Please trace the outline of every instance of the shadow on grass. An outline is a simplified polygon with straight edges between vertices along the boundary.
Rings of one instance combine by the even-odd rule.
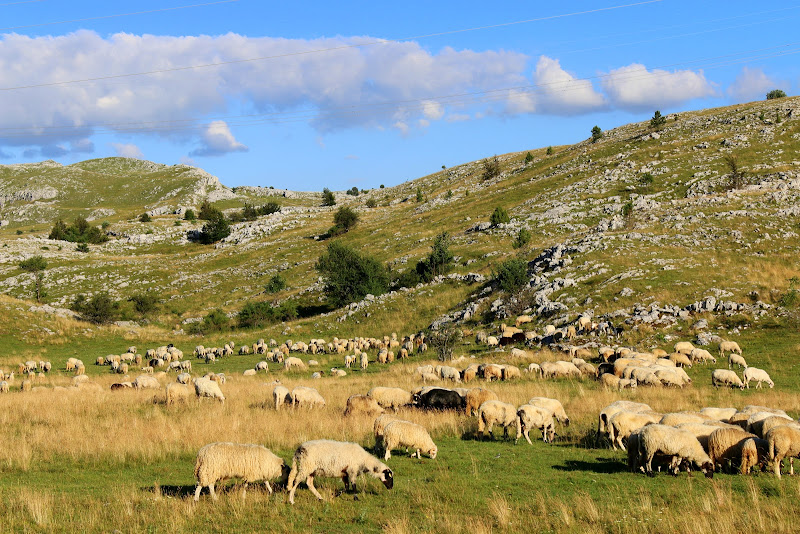
[[[142,489],[143,491],[153,493],[159,492],[163,495],[173,497],[183,498],[188,497],[193,497],[196,486],[194,485],[162,485],[157,487],[149,486]],[[208,492],[207,488],[203,491]]]
[[[573,460],[566,460],[564,465],[553,466],[553,469],[560,471],[583,471],[601,474],[608,474],[628,472],[627,465],[619,460],[599,457],[593,461]]]

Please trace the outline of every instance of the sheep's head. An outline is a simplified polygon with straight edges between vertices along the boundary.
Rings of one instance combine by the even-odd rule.
[[[437,455],[438,451],[438,447],[435,446],[429,450],[428,453],[428,454],[431,459],[435,459]]]
[[[383,483],[387,489],[393,489],[393,473],[391,469],[387,468],[380,473],[379,478]]]
[[[714,466],[712,462],[708,461],[704,463],[703,463],[701,467],[701,471],[704,473],[706,478],[713,478],[714,470]]]
[[[287,465],[284,461],[284,463],[281,468],[281,474],[280,483],[285,486],[288,482],[289,476],[291,469],[289,465]]]
[[[570,421],[568,417],[566,418],[565,418],[563,422],[565,426],[569,426],[570,425]]]

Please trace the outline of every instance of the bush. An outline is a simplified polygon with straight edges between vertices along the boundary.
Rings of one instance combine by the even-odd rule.
[[[90,250],[88,244],[84,243],[79,243],[76,247],[76,251],[79,252],[86,253],[90,252]]]
[[[483,160],[483,179],[488,180],[497,177],[501,172],[499,160],[496,155],[492,158]]]
[[[372,198],[371,198],[367,200],[365,204],[367,208],[373,208],[377,207],[377,203],[376,199]]]
[[[120,313],[120,303],[112,299],[108,293],[103,292],[96,295],[88,300],[84,294],[79,294],[72,303],[71,309],[77,313],[85,320],[98,324],[106,324],[117,320]]]
[[[229,223],[222,213],[218,212],[216,216],[205,224],[199,234],[198,241],[203,244],[211,244],[221,240],[230,235],[231,231]]]
[[[426,337],[430,346],[437,354],[439,361],[446,361],[452,359],[454,349],[457,344],[462,340],[463,334],[459,328],[445,327],[440,327],[439,329],[429,331]]]
[[[110,239],[98,227],[92,226],[84,217],[79,217],[74,220],[73,224],[68,226],[64,221],[60,219],[56,221],[48,237],[49,239],[80,243],[102,244]]]
[[[149,214],[145,212],[140,215],[138,219],[140,223],[141,222],[144,223],[151,222],[152,220],[151,216]]]
[[[18,265],[22,271],[32,274],[34,278],[35,293],[37,302],[41,302],[42,298],[46,297],[46,292],[43,288],[43,284],[44,272],[47,268],[48,264],[44,257],[40,255],[36,255],[22,261]]]
[[[638,180],[639,186],[643,189],[649,189],[654,182],[654,178],[652,174],[648,172],[643,174]]]
[[[158,307],[158,299],[156,295],[152,293],[139,293],[131,296],[127,300],[132,303],[135,311],[142,316],[151,314],[157,311]]]
[[[335,236],[343,234],[347,232],[358,222],[359,218],[358,214],[350,208],[346,206],[343,206],[338,209],[334,215],[334,225],[328,232],[331,236]]]
[[[349,195],[354,196],[358,196],[359,194],[359,189],[355,186],[352,187],[352,188],[346,191],[346,194]]]
[[[527,153],[524,159],[525,164],[527,164],[531,163],[534,159],[533,154],[532,156],[531,152],[527,152]]]
[[[102,230],[106,230],[112,224],[108,221],[103,221],[101,224],[101,228]]]
[[[527,245],[530,241],[532,237],[530,231],[524,228],[521,228],[512,244],[513,248],[521,248]]]
[[[337,203],[334,195],[327,187],[323,189],[322,198],[322,206],[333,206]]]
[[[595,143],[600,140],[603,136],[603,132],[601,128],[596,125],[592,128],[591,133],[591,137],[592,143]]]
[[[337,242],[328,244],[327,252],[318,259],[315,267],[321,274],[324,280],[324,291],[331,304],[338,307],[363,299],[367,294],[378,295],[388,292],[389,280],[389,274],[386,268],[375,259],[366,255],[362,255],[350,248]]]
[[[204,334],[210,332],[216,332],[221,331],[229,326],[230,320],[226,313],[220,309],[214,309],[205,316],[202,322],[194,324],[191,330],[195,333]]]
[[[297,318],[298,314],[298,307],[296,302],[290,300],[284,302],[278,306],[274,306],[267,302],[254,302],[246,303],[240,311],[238,315],[238,326],[241,328],[262,328],[280,322],[288,321]]]
[[[502,207],[496,207],[490,218],[491,226],[495,227],[501,224],[506,224],[510,222],[510,217],[507,211]]]
[[[656,130],[660,130],[666,123],[666,118],[662,116],[659,110],[656,110],[653,116],[650,121],[650,128]]]
[[[208,220],[208,221],[222,217],[224,217],[223,213],[218,209],[213,206],[206,199],[201,205],[199,213],[198,218],[202,220]]]
[[[23,230],[19,229],[16,230],[16,235],[23,235]]]
[[[494,275],[493,279],[499,288],[510,293],[514,293],[525,285],[528,281],[527,262],[519,258],[515,258],[506,261],[500,264],[497,271]]]
[[[436,237],[432,246],[432,250],[428,257],[416,264],[416,271],[422,281],[427,283],[437,276],[445,274],[453,269],[454,258],[453,254],[449,251],[450,241],[449,233],[443,232]]]
[[[548,146],[546,153],[546,155],[548,155],[549,156],[554,154],[554,150],[552,146]]]
[[[766,98],[768,100],[783,98],[784,98],[788,95],[782,90],[778,89],[774,89],[767,93]]]
[[[265,286],[265,292],[272,294],[282,291],[286,288],[286,282],[283,276],[278,273],[271,278]]]
[[[281,205],[275,201],[271,201],[256,209],[259,215],[263,216],[273,214],[281,211]]]
[[[194,221],[198,218],[197,217],[195,213],[192,209],[187,209],[184,215],[184,219],[188,221]]]
[[[747,184],[747,172],[742,170],[739,163],[738,155],[730,153],[723,156],[723,160],[728,168],[730,176],[728,186],[729,189],[738,189]]]
[[[418,202],[419,203],[424,201],[424,196],[420,187],[417,187],[416,194],[416,202]]]

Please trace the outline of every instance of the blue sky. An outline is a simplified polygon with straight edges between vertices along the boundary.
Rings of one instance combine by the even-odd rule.
[[[663,113],[727,105],[761,99],[773,87],[795,95],[800,81],[799,2],[685,1],[472,2],[288,2],[190,0],[93,2],[70,0],[0,0],[0,163],[8,164],[52,159],[67,164],[91,158],[122,155],[170,164],[189,163],[217,175],[226,185],[257,185],[304,190],[364,188],[393,185],[457,164],[497,154],[581,141],[595,124],[604,129],[649,118],[657,108]]]

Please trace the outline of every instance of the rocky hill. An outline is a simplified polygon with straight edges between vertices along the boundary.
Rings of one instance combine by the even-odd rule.
[[[663,332],[702,318],[727,329],[773,326],[792,312],[800,241],[800,99],[788,98],[726,108],[674,114],[657,130],[641,122],[606,131],[601,139],[548,150],[542,148],[499,156],[500,173],[487,173],[484,161],[469,162],[392,188],[373,190],[355,197],[337,193],[338,204],[353,206],[362,218],[356,227],[340,239],[402,272],[428,253],[434,236],[444,230],[451,232],[457,263],[452,275],[335,310],[321,309],[291,326],[302,331],[411,330],[452,321],[469,325],[529,312],[541,323],[565,323],[584,313],[629,329]],[[309,309],[322,304],[321,285],[313,265],[328,244],[318,239],[332,224],[333,208],[320,206],[319,194],[246,187],[229,189],[201,170],[112,157],[63,167],[53,162],[0,167],[0,219],[9,222],[0,229],[0,291],[18,299],[30,299],[30,275],[20,272],[18,261],[39,253],[47,258],[48,303],[66,308],[76,295],[106,291],[120,300],[140,291],[156,290],[164,306],[157,324],[170,328],[196,320],[215,307],[232,314],[251,300],[296,298]],[[181,208],[198,206],[206,198],[224,210],[279,199],[282,212],[235,225],[231,236],[211,247],[188,242],[186,233],[201,226],[181,220]],[[78,215],[110,222],[111,241],[81,254],[73,244],[45,239],[55,218]],[[487,283],[501,261],[519,256],[528,262],[529,283],[523,291],[510,296]],[[264,283],[277,272],[285,276],[289,287],[275,296],[263,294]],[[510,213],[511,222],[491,227],[489,216],[498,205]],[[515,250],[511,244],[523,227],[532,233],[530,244]],[[133,217],[144,210],[155,216],[153,223],[141,223]]]

